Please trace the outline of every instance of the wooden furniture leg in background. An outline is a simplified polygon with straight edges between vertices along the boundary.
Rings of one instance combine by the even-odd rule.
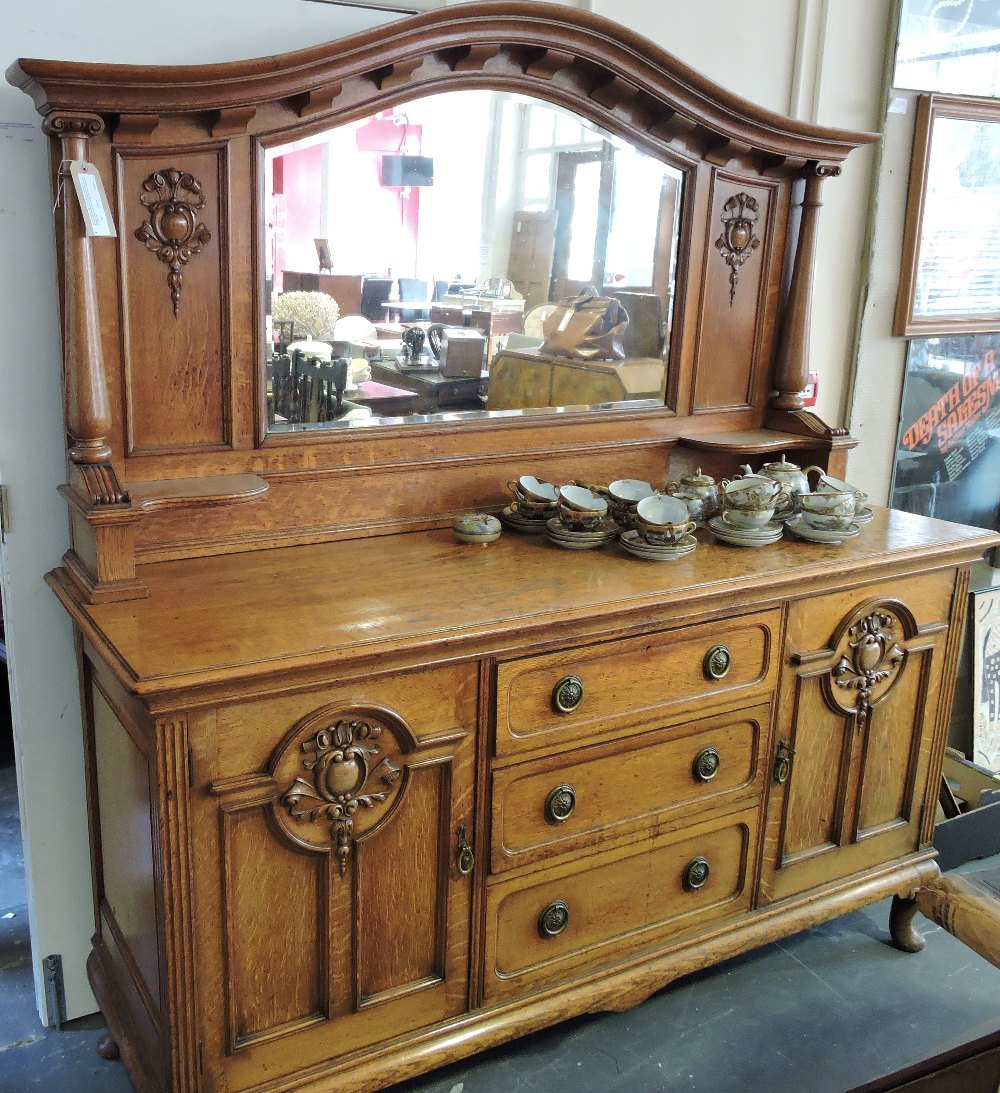
[[[913,928],[913,918],[918,911],[946,930],[995,966],[1000,967],[1000,902],[993,893],[975,883],[974,878],[958,875],[942,876],[917,890],[913,898],[894,897],[890,914],[890,931],[895,944],[906,952],[917,952],[924,948],[925,941]]]

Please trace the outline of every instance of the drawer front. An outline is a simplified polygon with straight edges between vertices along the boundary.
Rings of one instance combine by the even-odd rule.
[[[762,706],[636,736],[611,744],[604,744],[494,772],[493,781],[492,868],[495,873],[625,836],[671,817],[677,822],[695,810],[701,816],[707,808],[734,806],[761,796],[765,772],[758,760],[770,721],[770,705]]]
[[[487,1002],[513,997],[553,981],[562,982],[575,971],[588,971],[620,960],[643,949],[749,909],[752,892],[751,873],[758,832],[758,811],[750,808],[738,815],[693,827],[681,837],[667,836],[629,847],[628,855],[609,853],[591,858],[583,869],[570,865],[495,885],[487,898],[487,958],[484,995]]]
[[[774,611],[575,650],[504,663],[498,666],[496,754],[502,756],[540,749],[554,749],[660,716],[683,716],[686,709],[703,713],[705,706],[772,690],[776,671],[773,648],[780,626],[780,612]],[[727,651],[708,665],[709,654],[720,649]]]

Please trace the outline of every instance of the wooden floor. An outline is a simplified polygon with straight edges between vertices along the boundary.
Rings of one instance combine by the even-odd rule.
[[[566,1088],[578,1093],[804,1093],[845,1093],[980,1038],[996,1036],[1000,1027],[1000,972],[927,920],[917,919],[928,946],[918,955],[902,954],[887,943],[888,903],[881,903],[750,953],[676,983],[631,1011],[577,1019],[398,1087],[394,1093],[547,1093]],[[0,766],[0,1093],[127,1093],[131,1088],[121,1063],[102,1061],[93,1050],[102,1024],[99,1016],[72,1022],[60,1033],[44,1029],[35,1015],[13,765]],[[961,867],[1000,889],[1000,856]],[[964,1076],[958,1085],[914,1085],[914,1093],[980,1093]],[[872,1091],[898,1087],[879,1082]]]

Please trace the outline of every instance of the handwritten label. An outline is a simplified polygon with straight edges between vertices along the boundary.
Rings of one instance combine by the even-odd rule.
[[[70,171],[85,223],[86,236],[116,236],[116,231],[99,172],[93,164],[75,161],[70,164]]]

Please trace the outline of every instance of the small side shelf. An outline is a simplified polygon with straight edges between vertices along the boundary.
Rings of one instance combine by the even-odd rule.
[[[267,491],[268,481],[257,475],[247,473],[196,478],[138,481],[128,482],[128,489],[134,504],[145,511],[174,506],[231,504],[255,499]]]
[[[817,439],[769,429],[758,428],[735,431],[681,434],[678,438],[678,447],[745,456],[750,452],[766,453],[815,448]]]

